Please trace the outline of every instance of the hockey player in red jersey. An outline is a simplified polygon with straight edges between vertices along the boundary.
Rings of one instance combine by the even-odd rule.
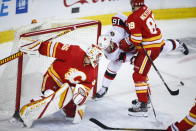
[[[35,99],[32,99],[30,103],[25,105],[21,108],[20,113],[21,120],[26,127],[31,127],[33,121],[42,118],[60,110],[63,110],[65,114],[73,119],[73,123],[79,123],[82,119],[84,115],[85,105],[87,97],[90,91],[94,86],[96,82],[96,67],[102,54],[102,50],[98,46],[94,45],[89,46],[87,50],[85,51],[77,45],[73,45],[65,44],[58,42],[53,42],[48,41],[42,42],[38,50],[40,54],[46,56],[55,58],[54,62],[50,66],[44,76],[42,86],[42,90],[43,96]]]
[[[129,15],[129,16],[126,22],[128,27],[130,36],[120,41],[120,48],[125,51],[130,48],[131,44],[134,44],[137,50],[137,56],[135,57],[134,64],[134,72],[132,76],[135,84],[135,88],[138,99],[136,103],[134,104],[128,109],[130,113],[134,114],[146,114],[148,110],[147,106],[148,98],[148,88],[149,84],[147,83],[148,79],[148,73],[150,69],[152,64],[150,60],[148,59],[147,54],[154,61],[159,55],[165,44],[165,42],[162,36],[161,31],[157,26],[152,12],[144,3],[144,0],[130,0],[130,5],[131,3],[133,13]],[[184,53],[188,54],[188,51]]]
[[[167,131],[186,131],[192,128],[196,123],[196,98],[193,106],[189,112],[189,114],[185,117],[184,118],[184,119],[179,122],[176,122],[172,124],[168,127]]]
[[[123,63],[128,62],[133,64],[134,56],[137,52],[133,44],[131,42],[130,45],[131,49],[127,52],[126,50],[126,52],[120,49],[119,48],[119,44],[121,40],[128,37],[129,36],[128,29],[126,25],[127,16],[126,16],[122,14],[117,14],[112,17],[112,27],[104,34],[100,36],[99,40],[99,44],[100,44],[105,47],[104,53],[106,57],[109,61],[109,63],[105,72],[102,82],[102,86],[100,90],[96,93],[96,98],[101,98],[106,94],[111,83],[115,78]],[[165,42],[165,44],[161,52],[162,54],[166,54],[172,51],[182,51],[182,53],[186,55],[186,54],[188,50],[186,46],[184,47],[181,45],[183,44],[180,40],[170,39],[166,39]],[[134,102],[132,103],[135,103],[135,99]]]

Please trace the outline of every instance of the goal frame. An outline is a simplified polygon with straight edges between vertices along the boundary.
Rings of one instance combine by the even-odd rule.
[[[69,30],[73,30],[77,28],[81,28],[87,26],[97,25],[97,37],[96,44],[98,44],[98,39],[101,34],[102,25],[100,21],[92,20],[90,21],[77,24],[74,24],[66,26],[58,27],[47,29],[36,31],[25,33],[19,36],[21,37],[25,37],[38,35],[45,34],[57,31]],[[16,90],[15,107],[15,111],[13,117],[14,117],[18,118],[20,109],[21,101],[21,97],[22,83],[23,65],[23,53],[20,54],[22,55],[16,56],[18,59],[17,81]],[[97,73],[95,86],[93,87],[92,92],[92,99],[94,99],[97,91],[98,74],[98,70],[99,66],[98,64],[96,68],[95,68]],[[17,58],[12,58],[15,59]]]

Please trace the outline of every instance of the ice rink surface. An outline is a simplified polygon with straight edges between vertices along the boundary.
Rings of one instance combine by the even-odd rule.
[[[168,54],[162,55],[155,61],[155,64],[163,76],[163,77],[170,88],[173,90],[179,89],[180,91],[179,96],[171,96],[168,92],[166,88],[153,68],[153,66],[149,74],[152,95],[151,96],[152,101],[156,114],[156,119],[153,113],[152,108],[149,109],[149,117],[145,118],[141,117],[134,117],[128,116],[128,109],[132,100],[136,98],[135,91],[134,91],[132,78],[133,66],[126,62],[121,68],[116,78],[112,83],[110,88],[108,92],[104,98],[100,100],[90,100],[87,102],[87,106],[84,118],[80,124],[72,124],[71,120],[67,120],[60,111],[46,118],[39,120],[35,121],[31,129],[17,127],[10,124],[8,121],[10,118],[10,114],[4,114],[0,111],[0,131],[101,131],[104,130],[88,120],[93,117],[99,120],[109,126],[115,127],[126,128],[155,128],[166,129],[172,122],[179,121],[187,115],[193,104],[196,96],[196,25],[196,18],[191,19],[171,20],[165,20],[157,21],[158,25],[162,30],[163,36],[165,39],[172,38],[172,39],[179,38],[186,42],[190,50],[190,54],[186,56],[178,52],[172,52]],[[108,61],[103,57],[100,63],[99,70],[98,89],[101,87],[101,83],[103,75],[105,71]],[[0,46],[1,52],[1,57],[8,52],[4,51],[6,43]],[[104,26],[102,32],[103,34],[111,26]],[[185,85],[183,86],[179,85],[181,80]],[[196,131],[196,126],[191,129]]]

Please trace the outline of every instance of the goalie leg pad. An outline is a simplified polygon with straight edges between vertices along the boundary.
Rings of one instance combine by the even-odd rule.
[[[84,116],[86,105],[87,104],[82,104],[84,105],[77,105],[76,108],[75,116],[73,120],[74,125],[75,124],[80,123]]]
[[[45,91],[43,96],[36,97],[30,100],[30,102],[34,102],[38,100],[44,99],[44,98],[49,96],[53,94],[55,92],[53,90],[49,89]]]
[[[20,111],[20,115],[24,123],[27,127],[31,127],[34,120],[42,118],[56,112],[69,103],[69,102],[72,98],[72,91],[68,84],[67,83],[63,85],[62,84],[61,88],[47,97],[44,98],[33,102],[23,106]]]

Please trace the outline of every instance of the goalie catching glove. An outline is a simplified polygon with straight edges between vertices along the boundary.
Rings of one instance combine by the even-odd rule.
[[[40,45],[42,42],[42,41],[35,40],[31,40],[31,44],[30,42],[29,44],[29,40],[21,40],[20,43],[21,41],[20,45],[21,44],[23,45],[21,46],[20,47],[20,51],[28,55],[38,55],[39,53],[38,54],[38,49]],[[25,44],[27,43],[28,41],[28,44]],[[22,43],[26,43],[24,44],[22,44]]]

